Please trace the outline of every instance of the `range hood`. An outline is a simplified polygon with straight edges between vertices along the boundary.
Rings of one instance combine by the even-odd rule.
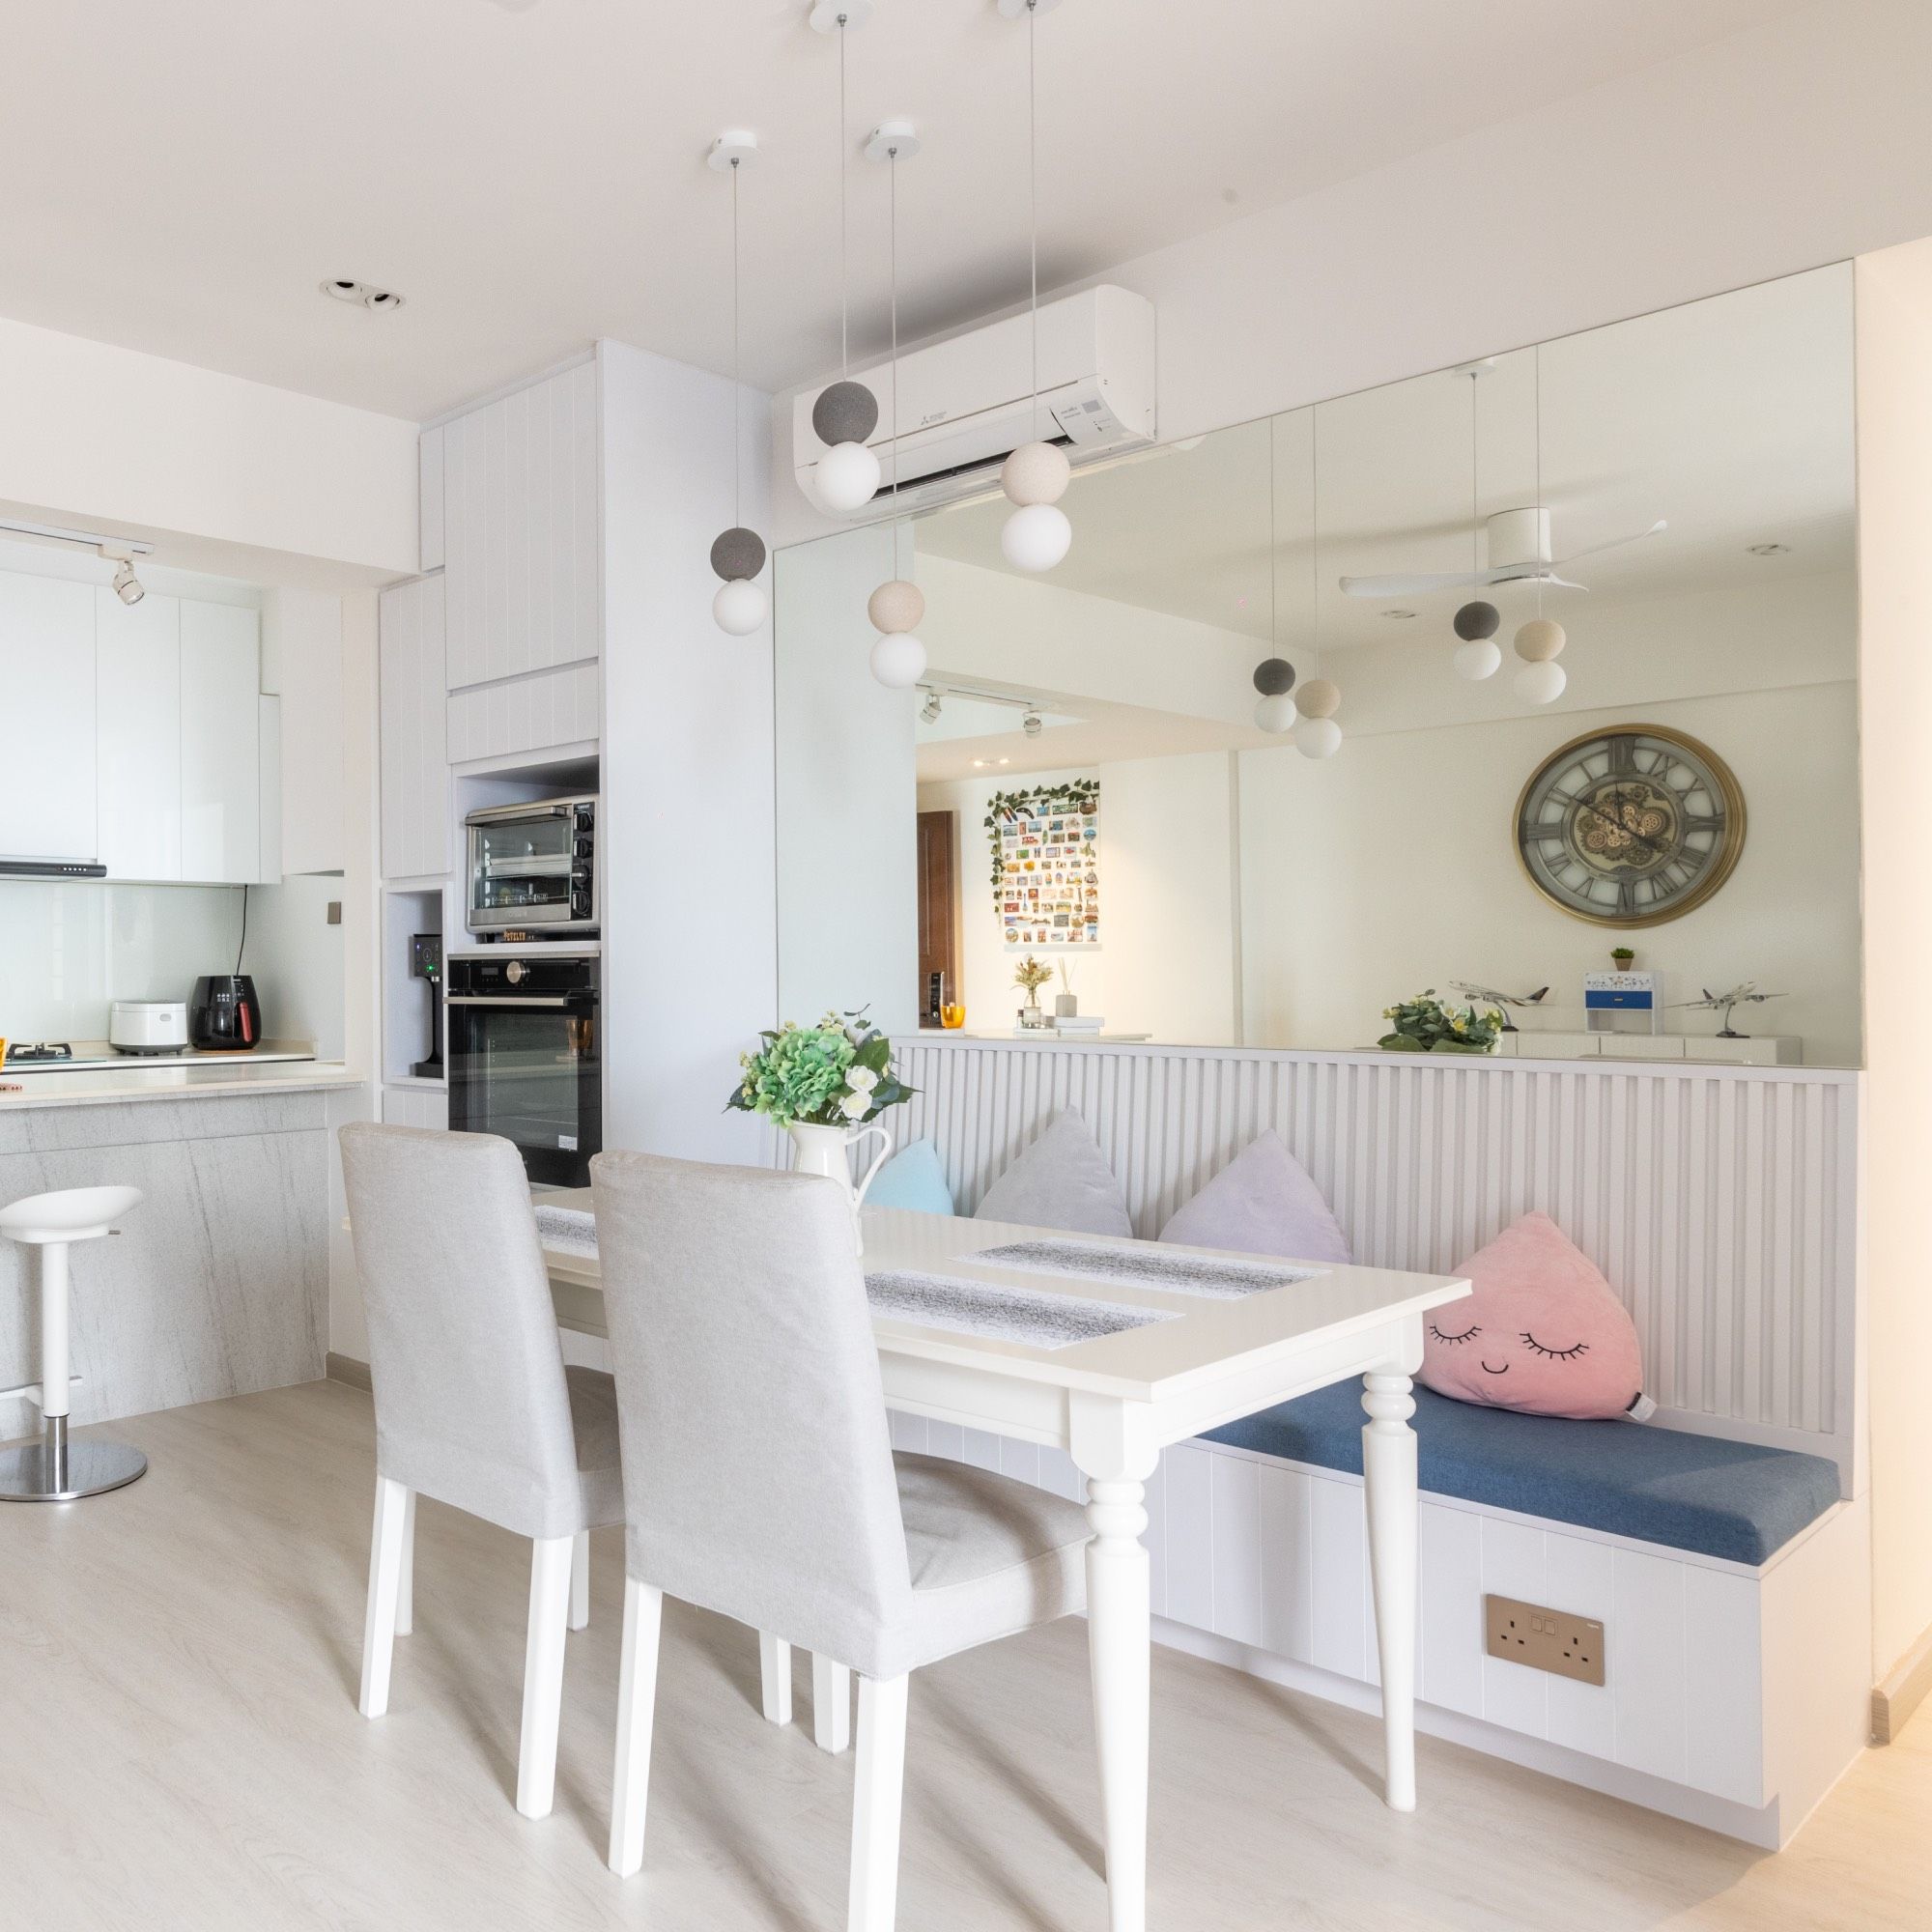
[[[101,862],[54,859],[0,857],[0,878],[12,877],[71,879],[99,879],[106,877],[106,867]]]

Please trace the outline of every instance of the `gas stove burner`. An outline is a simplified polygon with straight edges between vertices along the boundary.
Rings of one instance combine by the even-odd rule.
[[[8,1064],[30,1064],[58,1062],[71,1060],[73,1056],[71,1044],[65,1042],[37,1042],[32,1044],[13,1044],[8,1048],[6,1059]]]

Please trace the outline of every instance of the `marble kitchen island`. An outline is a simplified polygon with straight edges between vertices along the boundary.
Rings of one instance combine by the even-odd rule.
[[[0,1092],[0,1203],[53,1190],[102,1184],[132,1184],[147,1198],[123,1220],[118,1237],[82,1244],[71,1255],[72,1419],[78,1425],[313,1379],[323,1376],[327,1317],[331,1109],[334,1101],[366,1086],[350,1068],[331,1063],[230,1061],[7,1074],[16,1092]],[[0,1389],[32,1382],[38,1378],[38,1302],[31,1252],[0,1240]],[[12,1397],[0,1408],[0,1440],[35,1434],[39,1410],[31,1398]]]

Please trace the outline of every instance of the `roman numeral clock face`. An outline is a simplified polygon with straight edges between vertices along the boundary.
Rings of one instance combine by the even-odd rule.
[[[1566,913],[1609,926],[1640,927],[1678,918],[1717,892],[1735,865],[1746,836],[1744,799],[1730,769],[1713,753],[1693,739],[1661,727],[1630,725],[1585,735],[1558,749],[1533,774],[1518,801],[1516,833],[1520,856],[1533,885]]]

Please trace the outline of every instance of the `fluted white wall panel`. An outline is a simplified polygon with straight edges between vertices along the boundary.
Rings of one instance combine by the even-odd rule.
[[[1273,1126],[1319,1184],[1363,1264],[1446,1272],[1526,1210],[1545,1210],[1598,1263],[1632,1311],[1644,1348],[1647,1390],[1676,1423],[1816,1449],[1857,1480],[1856,1226],[1858,1075],[1814,1069],[1618,1066],[1193,1048],[940,1041],[925,1037],[899,1040],[902,1073],[919,1092],[894,1125],[897,1137],[933,1139],[963,1213],[1059,1108],[1075,1107],[1094,1129],[1145,1238],[1262,1130]]]

